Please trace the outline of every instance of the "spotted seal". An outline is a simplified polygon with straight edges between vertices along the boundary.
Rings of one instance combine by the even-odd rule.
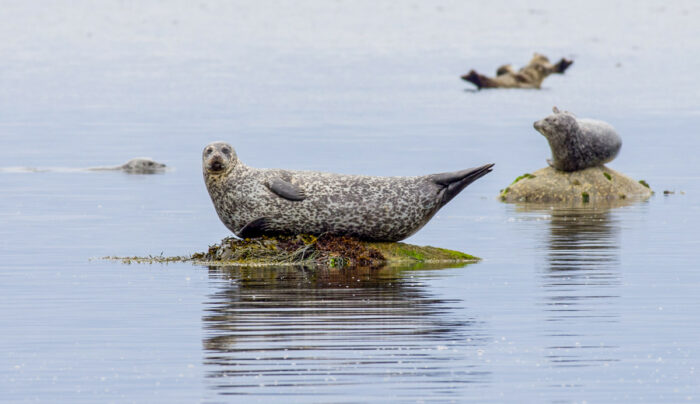
[[[572,113],[553,107],[554,114],[534,123],[534,128],[548,139],[552,154],[552,159],[547,161],[550,166],[562,171],[575,171],[604,164],[611,161],[617,156],[622,144],[622,140],[613,127],[605,122],[589,119],[578,119]]]
[[[539,89],[544,79],[551,74],[556,73],[563,74],[574,61],[563,58],[555,64],[550,63],[547,57],[541,54],[535,53],[529,63],[524,67],[517,71],[510,65],[505,65],[498,68],[495,77],[490,77],[480,74],[473,70],[460,77],[464,80],[473,83],[479,90],[483,88],[522,88]]]
[[[491,171],[493,164],[455,172],[413,177],[379,177],[277,169],[261,169],[249,167],[239,160],[232,146],[224,142],[214,142],[205,147],[202,155],[204,180],[218,216],[227,228],[240,238],[252,238],[264,235],[289,234],[324,234],[345,235],[371,241],[398,241],[410,236],[426,224],[437,211],[471,183]]]

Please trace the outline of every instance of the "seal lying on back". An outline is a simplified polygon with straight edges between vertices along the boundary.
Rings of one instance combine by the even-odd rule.
[[[553,114],[534,123],[534,128],[548,140],[552,153],[552,159],[547,161],[551,167],[564,171],[576,171],[610,162],[617,156],[622,144],[621,138],[612,126],[604,122],[590,119],[578,119],[572,114],[554,107]]]
[[[468,81],[476,85],[478,89],[487,88],[522,88],[539,89],[544,79],[551,74],[556,73],[563,74],[573,61],[563,58],[555,64],[551,64],[546,56],[535,53],[528,65],[516,72],[511,65],[505,65],[498,68],[496,77],[490,77],[480,74],[473,70],[461,77],[463,80]]]
[[[205,147],[202,158],[205,183],[219,217],[228,229],[240,238],[252,238],[264,235],[293,234],[329,234],[350,236],[365,240],[380,241],[398,241],[410,236],[426,224],[437,211],[471,183],[491,171],[493,164],[455,172],[413,177],[378,177],[276,169],[258,169],[246,166],[239,160],[233,148],[225,142],[215,142]]]

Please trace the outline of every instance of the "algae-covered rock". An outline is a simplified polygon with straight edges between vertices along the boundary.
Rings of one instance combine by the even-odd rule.
[[[389,265],[438,264],[450,264],[476,262],[479,258],[457,251],[427,246],[423,247],[397,242],[364,242],[349,237],[299,235],[295,236],[264,237],[253,239],[224,238],[220,243],[210,246],[206,252],[196,253],[190,256],[176,257],[155,256],[141,257],[104,257],[119,260],[125,263],[186,262],[216,266],[268,266],[291,265],[320,266],[333,268],[352,267],[364,267],[377,268]]]
[[[651,196],[652,192],[646,182],[634,180],[621,173],[604,166],[599,166],[571,172],[566,172],[547,167],[519,177],[510,185],[501,191],[500,199],[505,202],[564,203],[584,204],[591,203],[623,204],[632,201],[645,200]]]

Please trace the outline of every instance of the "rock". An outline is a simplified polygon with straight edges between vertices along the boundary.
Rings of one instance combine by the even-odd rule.
[[[519,177],[510,185],[501,191],[500,199],[505,202],[562,203],[585,204],[625,204],[633,201],[644,200],[650,197],[653,193],[646,182],[633,180],[623,174],[604,166],[596,166],[573,172],[566,172],[547,167]]]
[[[220,243],[210,246],[206,252],[196,253],[188,257],[171,257],[159,256],[137,257],[103,257],[107,259],[118,260],[124,263],[189,262],[213,266],[278,266],[282,265],[313,266],[332,268],[359,267],[376,268],[387,266],[423,266],[427,264],[439,264],[443,266],[460,266],[481,260],[471,255],[456,251],[427,246],[423,247],[399,242],[364,242],[349,237],[298,235],[296,236],[281,236],[247,239],[225,238]]]

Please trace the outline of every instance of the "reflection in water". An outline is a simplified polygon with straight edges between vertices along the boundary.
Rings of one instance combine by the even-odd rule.
[[[556,367],[572,367],[591,366],[617,361],[612,358],[616,347],[598,339],[604,329],[620,321],[616,307],[618,298],[616,290],[620,283],[619,274],[619,224],[610,218],[610,210],[586,209],[562,209],[550,210],[551,215],[547,257],[548,269],[543,275],[546,319],[546,335],[555,341],[546,348],[548,360]]]
[[[380,393],[416,398],[425,394],[455,396],[465,384],[484,381],[488,374],[479,367],[477,347],[486,343],[481,324],[473,318],[457,318],[451,305],[457,302],[433,298],[419,280],[427,272],[396,269],[310,271],[300,268],[210,268],[211,276],[220,284],[218,292],[211,296],[204,319],[205,362],[211,386],[221,394],[303,395],[348,395],[345,399]]]

